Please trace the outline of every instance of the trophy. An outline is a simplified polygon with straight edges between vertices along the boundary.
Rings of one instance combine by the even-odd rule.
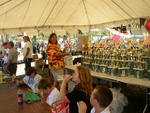
[[[86,55],[85,55],[83,64],[86,68],[87,66],[88,60],[88,56]]]
[[[88,51],[88,57],[87,55],[88,59],[87,64],[87,68],[90,69],[91,59],[92,61],[91,53],[92,55],[90,48]]]
[[[119,67],[115,66],[116,62],[116,61],[117,60],[113,59],[110,66],[108,68],[108,74],[113,76],[117,76],[117,68]]]
[[[129,67],[126,67],[126,63],[125,56],[122,56],[121,65],[122,66],[118,68],[118,73],[119,77],[128,77],[130,75],[128,73]]]
[[[120,55],[119,51],[117,51],[115,57],[116,55],[116,66],[119,67],[120,67],[120,63],[119,56]]]
[[[81,61],[82,59],[81,63],[82,65],[84,61],[85,63],[85,44],[82,44],[82,56]]]
[[[143,75],[144,74],[147,78],[148,76],[147,77],[148,73],[148,67],[149,55],[149,51],[147,47],[146,47],[142,50],[144,50],[143,53],[144,51],[144,56],[142,58],[141,65],[142,69],[144,69]]]
[[[141,52],[138,56],[138,60],[133,63],[136,63],[137,68],[133,68],[134,72],[134,77],[136,78],[143,79],[144,75],[143,77],[143,73],[144,69],[142,69],[141,62],[142,57],[142,53]]]
[[[98,60],[96,52],[95,51],[94,63],[92,63],[92,70],[94,71],[98,71],[98,61],[97,63]]]
[[[115,53],[116,61],[116,66],[119,67],[120,66],[119,63],[119,54],[120,56],[119,48],[120,44],[118,43],[115,44],[116,50],[116,55]]]
[[[100,72],[102,73],[106,73],[107,75],[107,65],[105,65],[105,62],[106,60],[104,56],[106,55],[104,54],[103,53],[102,64],[98,65],[100,66]]]
[[[102,59],[104,56],[104,48],[102,47],[100,51],[99,58],[98,57],[99,63],[100,64],[102,64]]]
[[[110,64],[111,59],[110,61],[109,56],[108,52],[105,52],[105,56],[106,64],[108,67]]]
[[[141,52],[142,54],[143,46],[143,40],[139,40],[138,46],[140,54]]]

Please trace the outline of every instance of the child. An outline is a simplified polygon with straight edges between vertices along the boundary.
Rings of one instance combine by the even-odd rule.
[[[99,85],[93,90],[93,91],[90,98],[90,102],[93,107],[93,110],[92,108],[91,113],[110,113],[109,109],[108,105],[109,107],[109,105],[112,101],[113,96],[111,91],[107,87]],[[77,104],[79,109],[79,113],[86,113],[87,106],[86,105],[83,101],[79,101],[81,102],[77,102]]]
[[[84,101],[88,107],[87,108],[87,113],[91,113],[90,112],[92,108],[91,104],[90,103],[90,96],[92,92],[93,89],[92,84],[92,77],[90,71],[86,67],[82,66],[78,66],[75,70],[72,76],[72,80],[76,85],[72,92],[68,93],[66,92],[67,84],[70,80],[71,79],[71,75],[65,75],[65,77],[61,85],[60,93],[60,97],[61,101],[65,101],[69,103],[69,107],[70,113],[78,113],[78,109],[77,102],[82,101]]]
[[[42,91],[47,94],[46,98],[44,99],[51,107],[52,103],[53,103],[60,100],[60,93],[57,88],[56,88],[53,86],[52,85],[47,79],[41,79],[39,83],[38,88]]]
[[[26,84],[31,88],[34,93],[37,93],[37,95],[40,95],[40,91],[41,92],[38,88],[38,85],[41,79],[42,79],[42,75],[41,77],[40,75],[36,73],[36,71],[33,67],[29,67],[27,70],[26,75],[23,79],[23,80],[20,81],[19,84],[24,84],[25,83]]]

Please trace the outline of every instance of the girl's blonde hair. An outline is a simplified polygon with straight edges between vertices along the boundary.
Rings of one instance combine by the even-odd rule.
[[[92,77],[90,72],[89,69],[85,68],[87,67],[82,66],[78,66],[77,68],[78,70],[80,81],[80,83],[75,87],[79,90],[82,91],[86,94],[86,98],[89,99],[93,89],[92,84]]]

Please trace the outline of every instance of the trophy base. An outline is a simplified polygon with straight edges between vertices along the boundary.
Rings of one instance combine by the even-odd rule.
[[[100,66],[100,72],[103,73],[107,74],[107,67],[108,69],[107,65],[102,65],[104,64],[98,66]]]
[[[144,73],[143,75],[144,69],[134,68],[133,67],[134,73],[134,78],[135,78],[143,79],[144,77]]]
[[[90,69],[89,68],[90,63],[86,62],[83,62],[83,64],[86,68]]]
[[[129,74],[129,68],[127,67],[120,67],[122,68],[118,68],[118,73],[119,77],[128,77],[129,76],[128,72]]]
[[[99,64],[93,63],[92,64],[92,71],[94,71],[98,72],[98,68]]]
[[[116,67],[109,66],[108,69],[108,74],[113,76],[117,76],[117,71],[118,67],[114,66]]]

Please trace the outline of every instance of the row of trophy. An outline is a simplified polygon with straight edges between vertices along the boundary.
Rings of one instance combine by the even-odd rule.
[[[85,49],[85,44],[82,45],[82,65],[86,66],[87,68],[92,70],[93,71],[104,73],[110,75],[123,77],[127,77],[130,75],[134,75],[135,78],[143,79],[145,76],[146,78],[150,69],[149,50],[147,45],[149,45],[149,41],[146,41],[140,40],[138,44],[137,45],[136,41],[131,40],[126,43],[123,41],[122,40],[118,43],[116,43],[112,40],[111,39],[107,45],[105,41],[102,41],[102,46],[101,48],[99,42],[92,44],[90,40],[88,43],[88,49]]]

